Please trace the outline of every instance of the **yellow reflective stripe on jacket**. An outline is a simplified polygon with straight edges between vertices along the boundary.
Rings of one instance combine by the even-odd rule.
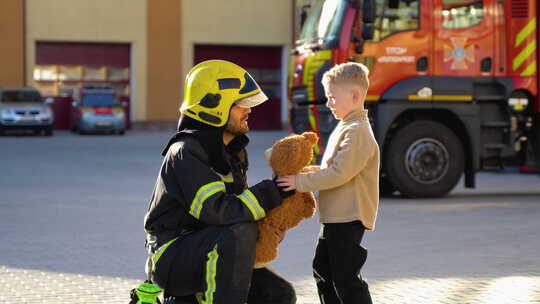
[[[199,218],[204,202],[207,198],[220,191],[225,191],[225,184],[221,181],[216,181],[218,182],[213,182],[205,185],[200,188],[197,192],[191,204],[189,213],[196,218],[199,219]]]
[[[233,183],[234,182],[234,178],[233,178],[232,174],[224,175],[218,174],[223,182],[229,183]]]
[[[248,208],[251,212],[255,220],[258,220],[265,217],[265,212],[263,208],[262,208],[254,194],[249,190],[245,190],[243,193],[237,196]]]
[[[165,251],[172,243],[178,239],[178,237],[177,237],[173,239],[164,244],[160,247],[158,249],[151,257],[152,262],[153,266],[153,270],[155,270],[155,266],[162,255]]]
[[[217,250],[217,244],[213,249],[213,250],[208,253],[208,259],[206,265],[206,282],[207,288],[205,292],[205,299],[204,303],[209,304],[213,303],[213,296],[216,289],[216,283],[217,261],[219,257]]]

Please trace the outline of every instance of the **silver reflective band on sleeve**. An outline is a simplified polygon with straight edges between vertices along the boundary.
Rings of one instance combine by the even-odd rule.
[[[191,204],[189,213],[196,218],[199,219],[202,209],[204,201],[209,197],[216,193],[221,191],[225,192],[225,186],[223,182],[219,181],[217,182],[213,182],[205,185],[200,188],[197,192]]]
[[[266,215],[264,209],[262,208],[254,194],[249,190],[245,190],[243,193],[237,196],[248,208],[252,214],[255,220],[263,219]]]

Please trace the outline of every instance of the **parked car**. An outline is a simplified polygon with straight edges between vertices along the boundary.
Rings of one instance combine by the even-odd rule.
[[[107,86],[91,85],[86,85],[79,90],[75,92],[74,99],[72,103],[71,130],[80,134],[87,133],[98,133],[125,134],[126,125],[125,104],[120,103],[113,88]]]
[[[53,127],[54,117],[53,112],[49,105],[54,101],[52,98],[43,99],[39,91],[31,87],[25,87],[21,88],[0,88],[0,134],[7,130],[31,130],[37,134],[42,133],[47,136],[53,135]]]

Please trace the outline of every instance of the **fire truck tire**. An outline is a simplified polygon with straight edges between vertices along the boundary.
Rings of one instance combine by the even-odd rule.
[[[386,173],[390,183],[404,196],[413,198],[442,197],[452,190],[459,180],[464,170],[464,154],[461,142],[452,130],[441,124],[431,121],[424,121],[420,120],[412,123],[399,130],[392,138],[385,153]]]
[[[396,189],[390,182],[387,177],[381,177],[380,179],[379,186],[379,190],[380,196],[385,197],[393,197],[396,190]]]

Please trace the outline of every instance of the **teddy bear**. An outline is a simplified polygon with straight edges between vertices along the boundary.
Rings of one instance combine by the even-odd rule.
[[[281,205],[268,212],[266,217],[257,222],[259,229],[259,237],[256,246],[255,268],[259,268],[263,267],[277,257],[278,253],[279,240],[277,234],[278,231],[285,231],[298,225],[303,219],[312,217],[315,212],[315,199],[312,192],[295,192],[295,194],[284,199]],[[305,132],[300,135],[291,135],[276,141],[272,147],[265,152],[266,156],[275,176],[279,176],[294,175],[299,173],[313,171],[313,167],[308,167],[313,158],[313,148],[318,140],[318,136],[312,132]]]

